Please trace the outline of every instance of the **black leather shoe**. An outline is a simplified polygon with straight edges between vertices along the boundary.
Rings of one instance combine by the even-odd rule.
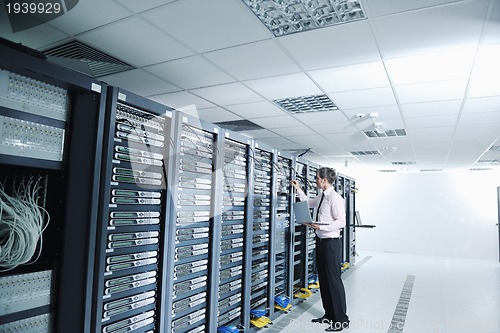
[[[330,320],[325,316],[321,316],[323,317],[312,319],[311,321],[314,323],[330,323]]]
[[[345,329],[348,329],[349,327],[349,322],[335,322],[330,325],[330,327],[326,328],[325,331],[328,332],[339,332]]]

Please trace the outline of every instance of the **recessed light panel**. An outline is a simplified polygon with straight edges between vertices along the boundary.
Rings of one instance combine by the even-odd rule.
[[[350,152],[352,155],[357,156],[367,156],[380,155],[380,153],[379,152],[375,150],[376,151],[360,151]]]
[[[276,37],[303,31],[364,19],[366,18],[365,14],[362,9],[359,0],[243,0],[245,4],[249,7]]]
[[[286,111],[293,114],[298,113],[329,111],[338,110],[338,107],[332,102],[328,96],[323,94],[324,95],[317,95],[280,99],[272,101]]]

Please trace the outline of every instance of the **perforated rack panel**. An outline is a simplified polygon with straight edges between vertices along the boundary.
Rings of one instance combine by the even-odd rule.
[[[212,230],[211,220],[212,214],[212,197],[213,183],[214,145],[215,138],[214,134],[186,124],[182,124],[179,158],[179,170],[176,203],[175,251],[173,265],[173,301],[171,331],[175,333],[204,330],[207,326],[207,312],[209,276],[209,252],[212,245],[210,241]]]
[[[253,310],[266,308],[269,301],[269,285],[268,281],[271,277],[270,256],[271,219],[273,214],[272,207],[272,199],[273,153],[259,148],[255,148],[254,153],[254,203],[253,223],[252,246],[252,265],[251,272],[252,276],[251,287],[251,302],[250,306]]]
[[[157,110],[149,110],[146,106],[140,105],[141,99],[137,99],[134,104],[127,102],[129,94],[115,90],[113,95],[117,97],[110,106],[110,136],[106,162],[105,189],[103,196],[102,233],[101,237],[100,268],[98,275],[98,291],[100,298],[97,303],[96,324],[98,332],[106,333],[155,331],[157,325],[160,296],[159,290],[163,260],[161,256],[165,221],[169,219],[165,215],[166,176],[164,156],[170,133],[171,119],[166,112],[162,114]]]
[[[218,327],[232,325],[236,326],[241,324],[243,284],[245,230],[245,214],[247,190],[247,146],[227,138],[224,139],[224,157],[223,174],[220,252],[219,282],[218,291]]]
[[[307,242],[308,242],[307,246],[308,266],[308,278],[313,275],[317,274],[316,262],[315,253],[315,246],[316,248],[315,237],[316,237],[315,230],[311,228],[307,228]],[[318,194],[318,190],[316,186],[316,181],[317,167],[310,164],[308,164],[307,173],[307,178],[310,185],[306,193],[309,198],[314,198]]]
[[[276,163],[277,172],[276,173],[276,211],[275,248],[275,262],[274,273],[275,279],[274,290],[275,296],[283,296],[292,297],[289,283],[293,273],[293,268],[290,263],[291,231],[290,223],[291,219],[290,209],[291,205],[290,201],[291,191],[290,179],[291,179],[292,163],[291,159],[279,156]]]

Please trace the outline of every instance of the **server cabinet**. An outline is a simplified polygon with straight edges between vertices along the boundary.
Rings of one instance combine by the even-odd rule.
[[[168,226],[169,237],[167,252],[171,260],[165,270],[165,275],[171,279],[164,289],[167,299],[164,310],[166,324],[164,332],[216,332],[218,316],[218,302],[217,298],[220,255],[213,249],[221,240],[221,226],[222,200],[221,185],[223,181],[222,169],[224,161],[223,148],[223,138],[220,134],[220,129],[214,125],[183,114],[175,111],[173,118],[174,125],[170,158],[168,181],[169,206],[168,211],[173,220]]]
[[[224,159],[223,168],[222,199],[218,204],[222,206],[220,232],[220,242],[216,242],[214,251],[220,255],[219,260],[217,307],[217,327],[247,327],[249,323],[250,286],[251,282],[263,279],[262,272],[251,272],[251,243],[248,239],[252,233],[253,209],[253,194],[250,190],[253,182],[253,161],[250,157],[251,140],[247,137],[224,131],[223,154]]]
[[[348,239],[346,252],[348,253],[348,258],[349,265],[354,265],[356,261],[356,241],[355,218],[355,212],[356,210],[355,205],[356,183],[354,179],[348,177],[347,188],[348,194],[348,198],[346,202],[346,226],[348,234]]]
[[[344,268],[344,263],[348,262],[348,253],[346,250],[348,242],[347,239],[347,230],[348,226],[347,219],[348,212],[347,211],[347,202],[348,198],[346,187],[346,180],[343,174],[338,174],[335,186],[336,191],[344,198],[346,205],[346,227],[342,229],[341,228],[340,236],[342,243],[342,268]]]
[[[274,195],[273,174],[274,166],[273,161],[275,152],[273,148],[259,143],[254,142],[251,154],[254,166],[253,177],[253,205],[251,247],[251,272],[252,278],[250,290],[250,310],[259,310],[264,311],[274,306],[274,300],[271,298],[274,282],[270,279],[273,278],[275,258],[270,255],[275,252],[271,250],[271,226],[274,220],[273,213],[274,207],[274,203],[273,199]]]
[[[311,228],[307,228],[306,235],[307,245],[306,249],[307,253],[307,276],[309,285],[316,286],[317,278],[316,253],[315,249],[316,245],[316,235],[315,230]],[[309,198],[313,198],[317,196],[319,192],[316,183],[316,177],[319,166],[316,165],[308,161],[307,166],[307,171],[306,175],[308,187],[306,193]]]
[[[274,212],[275,216],[272,226],[272,241],[271,245],[274,252],[274,281],[273,300],[286,300],[278,307],[287,308],[281,305],[289,304],[293,293],[293,236],[294,231],[291,226],[292,206],[292,193],[290,181],[292,176],[292,157],[281,152],[275,154],[274,168],[275,188],[275,207]]]
[[[94,310],[92,316],[93,327],[92,332],[106,333],[125,332],[162,332],[164,328],[162,309],[165,295],[161,292],[166,284],[166,276],[162,273],[166,263],[165,250],[163,245],[166,238],[170,216],[166,214],[166,166],[169,162],[164,156],[169,156],[172,112],[166,107],[135,95],[122,89],[113,87],[109,88],[103,161],[99,216],[100,222],[97,237],[96,269],[94,278],[95,284],[93,299]]]
[[[0,40],[0,180],[2,192],[2,225],[3,231],[0,282],[0,331],[32,332],[35,326],[39,332],[88,332],[90,322],[86,319],[90,317],[95,242],[93,236],[96,230],[102,137],[106,92],[105,85],[89,78],[48,63],[43,56],[32,50],[10,45],[6,40]],[[34,250],[33,256],[13,259],[10,246],[18,248],[18,253],[30,248]],[[42,233],[42,240],[25,242],[30,236],[26,232]],[[30,216],[38,221],[36,228],[20,222]],[[14,214],[8,213],[6,207],[12,204],[8,196],[17,202]],[[18,222],[17,226],[7,224],[13,217]],[[10,237],[9,246],[4,243],[6,237]],[[29,264],[18,264],[27,260]]]
[[[346,219],[346,224],[345,228],[341,230],[342,246],[342,260],[343,264],[342,268],[344,269],[348,268],[351,263],[354,264],[355,258],[354,256],[355,252],[355,232],[354,228],[355,200],[354,196],[355,194],[353,190],[355,185],[355,181],[345,175],[339,174],[335,185],[336,187],[336,191],[345,199]]]
[[[294,300],[298,301],[303,300],[299,297],[301,294],[301,288],[306,288],[308,285],[307,259],[308,247],[307,241],[308,241],[307,237],[309,233],[308,227],[302,224],[297,224],[293,223],[294,232],[293,247],[293,276]],[[303,189],[307,192],[309,187],[307,176],[307,162],[303,162],[295,160],[293,166],[293,172],[292,177],[298,181]],[[293,201],[299,201],[296,197]],[[290,221],[294,221],[293,217]]]

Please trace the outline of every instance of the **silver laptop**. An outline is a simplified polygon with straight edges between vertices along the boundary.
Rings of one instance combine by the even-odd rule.
[[[310,209],[309,209],[307,201],[303,201],[299,202],[296,202],[292,204],[296,222],[298,224],[305,224],[309,223],[322,224],[328,224],[331,222],[323,222],[313,221],[311,216]]]

